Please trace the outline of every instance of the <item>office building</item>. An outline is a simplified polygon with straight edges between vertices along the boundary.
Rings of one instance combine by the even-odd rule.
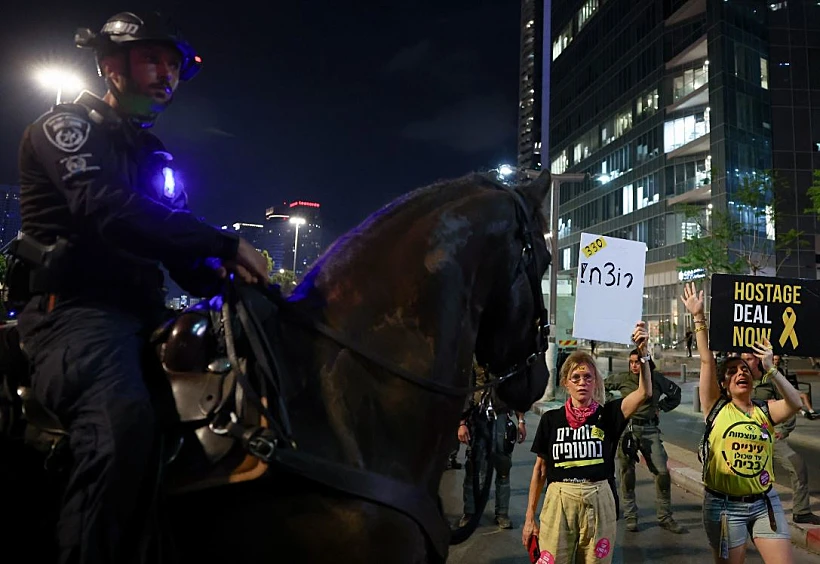
[[[288,248],[292,247],[293,241],[292,240],[293,236],[288,222],[289,216],[289,210],[288,206],[285,202],[284,204],[273,206],[266,209],[264,223],[260,243],[262,249],[267,250],[272,259],[274,272],[283,269],[292,269],[292,263],[288,265],[286,259],[288,255]]]
[[[542,73],[543,61],[542,50],[544,22],[544,0],[522,0],[521,19],[521,41],[519,91],[518,156],[517,165],[519,169],[541,170],[542,166],[541,148],[542,144],[541,124],[542,118]]]
[[[22,224],[20,204],[20,191],[19,186],[0,185],[0,247],[3,247],[15,238],[21,228]]]
[[[265,216],[265,221],[260,240],[261,248],[267,250],[272,257],[274,270],[294,270],[297,276],[304,274],[309,266],[319,257],[323,249],[323,242],[321,226],[320,203],[298,200],[267,208]],[[294,250],[297,244],[296,262],[294,264]],[[296,220],[304,220],[297,228]]]
[[[743,222],[755,213],[732,199],[743,181],[769,169],[789,184],[778,204],[778,232],[794,226],[806,232],[807,248],[784,260],[779,275],[815,277],[815,220],[802,214],[813,168],[819,165],[820,122],[812,113],[820,95],[814,96],[814,83],[820,85],[820,59],[814,54],[820,6],[808,1],[773,2],[729,0],[579,0],[551,4],[551,36],[544,50],[550,54],[549,163],[552,173],[577,172],[589,174],[584,183],[562,184],[560,191],[559,254],[554,259],[565,274],[572,274],[578,265],[580,233],[587,232],[640,241],[647,243],[644,312],[654,342],[670,345],[682,338],[689,321],[678,298],[682,280],[699,274],[680,272],[677,259],[686,253],[685,239],[698,234],[698,223],[688,218],[681,207],[685,204],[699,207],[706,222],[714,210],[725,210]],[[766,223],[758,229],[760,239],[774,239],[775,227]]]
[[[289,216],[288,223],[291,235],[290,241],[292,245],[288,250],[288,262],[285,268],[294,270],[297,277],[303,275],[321,254],[323,249],[323,242],[321,224],[320,203],[299,200],[291,202],[288,206]],[[305,222],[301,224],[293,223],[295,219],[301,219]]]

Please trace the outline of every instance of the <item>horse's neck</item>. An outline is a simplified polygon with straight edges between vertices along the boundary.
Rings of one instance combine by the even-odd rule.
[[[380,232],[362,235],[362,240],[338,253],[335,261],[322,262],[299,289],[301,297],[293,306],[307,310],[319,303],[314,315],[366,351],[370,351],[418,376],[453,386],[467,386],[480,315],[497,271],[508,271],[511,209],[491,209],[485,202],[476,214],[477,203],[428,220],[427,231],[419,237],[411,225],[393,225]],[[347,463],[408,478],[437,472],[434,453],[445,453],[451,448],[464,399],[441,395],[407,382],[323,336],[311,335],[312,370],[307,373],[308,387],[315,390],[317,401],[293,416],[312,422],[313,435],[303,438],[310,446]],[[374,269],[374,256],[381,263]]]

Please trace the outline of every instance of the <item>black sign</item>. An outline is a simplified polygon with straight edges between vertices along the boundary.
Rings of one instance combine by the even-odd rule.
[[[776,354],[785,354],[797,356],[820,356],[820,333],[817,329],[820,318],[820,281],[807,279],[790,279],[754,276],[714,275],[712,279],[710,322],[710,349],[718,351],[750,352],[754,343],[767,337]]]

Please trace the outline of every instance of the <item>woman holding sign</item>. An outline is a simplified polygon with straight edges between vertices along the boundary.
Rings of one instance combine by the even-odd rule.
[[[695,321],[695,333],[701,364],[699,395],[706,416],[706,431],[700,448],[703,465],[704,492],[703,522],[716,562],[733,564],[745,562],[747,534],[750,534],[765,563],[790,564],[793,560],[790,531],[780,500],[772,485],[774,479],[772,466],[775,425],[791,417],[800,409],[801,403],[798,393],[773,364],[772,348],[767,340],[755,343],[754,351],[765,369],[764,380],[772,379],[784,399],[767,403],[752,400],[754,381],[748,365],[740,357],[728,357],[717,367],[708,343],[703,291],[697,292],[693,283],[684,287],[683,302]]]
[[[559,563],[598,562],[605,564],[611,562],[616,529],[617,510],[615,498],[615,470],[614,459],[619,439],[626,426],[627,420],[653,393],[647,351],[648,336],[643,322],[638,322],[631,336],[640,353],[642,365],[638,389],[623,398],[604,404],[604,385],[592,355],[576,350],[562,365],[560,382],[568,391],[570,397],[563,407],[547,411],[542,415],[532,447],[537,456],[531,479],[528,505],[522,540],[530,552],[537,538],[536,560]],[[545,484],[549,483],[538,526],[535,515],[540,496]]]

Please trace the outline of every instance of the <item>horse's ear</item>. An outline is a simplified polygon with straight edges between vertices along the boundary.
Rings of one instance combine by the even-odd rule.
[[[523,194],[540,210],[546,215],[550,205],[548,198],[550,192],[551,182],[551,175],[549,170],[543,170],[537,177],[530,182],[523,185],[520,189]]]

